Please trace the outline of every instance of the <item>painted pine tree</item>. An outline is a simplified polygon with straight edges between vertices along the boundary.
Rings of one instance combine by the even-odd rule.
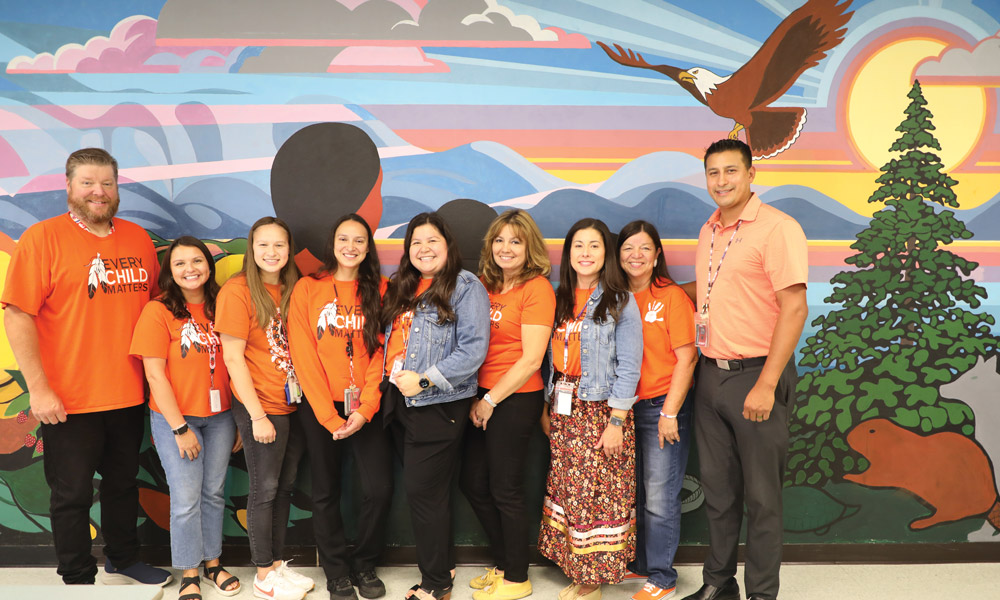
[[[845,439],[851,428],[868,419],[883,418],[920,433],[951,431],[973,434],[973,413],[964,403],[939,397],[939,387],[956,379],[997,345],[990,329],[995,320],[988,313],[976,312],[987,292],[969,277],[977,265],[948,250],[947,244],[973,236],[948,208],[959,206],[953,187],[959,183],[942,171],[942,162],[931,150],[941,150],[919,83],[914,81],[904,119],[896,129],[901,134],[889,150],[900,154],[882,167],[877,189],[868,202],[885,204],[851,246],[857,252],[844,261],[856,269],[837,273],[831,281],[835,289],[825,302],[839,307],[812,321],[820,330],[806,341],[799,366],[806,371],[798,386],[798,400],[792,421],[788,485],[818,485],[867,468],[867,461],[851,451]]]

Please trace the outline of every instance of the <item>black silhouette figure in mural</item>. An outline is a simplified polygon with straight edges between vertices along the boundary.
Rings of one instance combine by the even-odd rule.
[[[751,148],[754,160],[773,157],[794,143],[806,121],[806,110],[801,107],[770,107],[771,103],[781,97],[807,69],[812,68],[843,40],[847,23],[853,12],[846,12],[851,0],[838,5],[838,0],[810,0],[783,20],[749,61],[732,75],[722,76],[700,66],[685,70],[669,65],[651,65],[640,54],[616,44],[614,51],[601,41],[596,42],[614,61],[626,66],[655,70],[674,80],[699,101],[721,117],[733,119],[734,126],[728,137],[735,140],[741,130],[745,131],[746,141]]]

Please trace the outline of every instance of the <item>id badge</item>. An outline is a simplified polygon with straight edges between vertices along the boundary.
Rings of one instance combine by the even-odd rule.
[[[555,412],[560,415],[567,416],[571,415],[572,409],[572,400],[573,392],[575,387],[573,383],[563,380],[556,383],[554,391]]]
[[[290,373],[286,379],[285,389],[286,401],[288,405],[297,404],[301,402],[302,395],[302,391],[295,375]]]
[[[397,373],[401,371],[403,367],[403,361],[397,357],[394,361],[390,372],[389,379],[390,382],[395,385],[397,381],[395,381]]]
[[[221,394],[220,390],[216,389],[210,389],[210,412],[215,413],[221,412],[222,408],[221,403]]]
[[[344,390],[344,412],[345,416],[348,416],[360,408],[361,404],[360,398],[361,394],[360,388],[352,385]]]
[[[709,334],[709,317],[707,312],[703,313],[700,312],[695,314],[695,332],[696,336],[695,343],[696,347],[701,348],[707,347],[707,345]]]

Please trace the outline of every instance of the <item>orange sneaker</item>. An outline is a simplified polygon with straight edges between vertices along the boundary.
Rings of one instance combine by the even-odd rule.
[[[632,596],[632,600],[665,600],[674,596],[676,591],[676,587],[672,587],[667,589],[660,588],[654,584],[647,581],[641,590]]]

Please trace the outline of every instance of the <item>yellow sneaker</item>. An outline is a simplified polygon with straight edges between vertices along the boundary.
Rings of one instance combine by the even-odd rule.
[[[469,582],[469,586],[474,589],[479,590],[485,589],[497,581],[503,579],[503,573],[500,572],[495,568],[486,569],[487,573],[478,577],[474,578]]]
[[[515,600],[526,597],[532,594],[532,584],[528,581],[517,583],[506,583],[501,577],[488,588],[474,592],[472,596],[474,600]]]

